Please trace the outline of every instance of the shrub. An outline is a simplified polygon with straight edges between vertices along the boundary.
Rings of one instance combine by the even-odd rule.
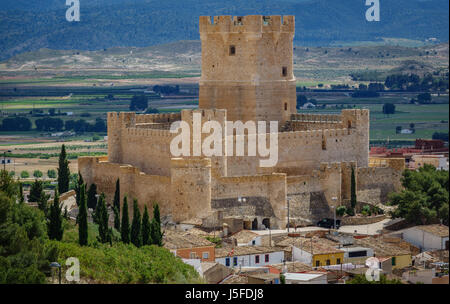
[[[363,205],[362,211],[361,213],[366,216],[370,216],[372,212],[371,211],[371,207],[369,205],[365,205],[364,207]]]
[[[56,178],[56,171],[52,169],[49,169],[47,172],[47,176],[50,178]]]
[[[12,178],[13,177],[15,176],[15,171],[10,171],[9,174]]]
[[[33,176],[37,178],[39,178],[43,176],[43,174],[40,170],[37,170],[33,171]]]
[[[342,216],[346,213],[347,209],[345,206],[340,206],[336,208],[336,213],[338,216]]]
[[[29,176],[29,175],[28,171],[24,171],[26,170],[22,171],[20,175],[22,179],[23,178],[28,178]]]

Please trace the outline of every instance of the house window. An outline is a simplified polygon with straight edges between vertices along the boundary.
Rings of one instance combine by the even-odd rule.
[[[238,262],[238,258],[237,257],[233,257],[233,266],[237,266]]]
[[[227,257],[225,260],[225,264],[228,268],[230,265],[230,258]]]
[[[320,261],[316,261],[315,265],[316,263],[316,267],[319,267],[320,265]]]
[[[190,257],[191,259],[195,259],[197,257],[195,252],[190,252]]]
[[[287,76],[287,67],[282,67],[282,76],[285,77]]]
[[[367,251],[363,250],[365,251],[356,251],[350,252],[348,253],[349,257],[350,258],[359,257],[363,257],[367,256]]]
[[[236,53],[236,47],[233,45],[231,45],[229,49],[229,54],[230,56],[234,56]]]
[[[259,255],[256,255],[255,258],[255,264],[259,264],[260,260],[260,259]]]
[[[341,264],[341,259],[339,258],[337,258],[337,262],[335,263],[340,264]]]
[[[326,138],[324,137],[322,137],[322,150],[326,150]]]
[[[326,261],[326,265],[328,266],[331,265],[331,262],[328,258]]]
[[[287,111],[288,107],[287,103],[284,103],[284,110]]]
[[[203,252],[202,256],[203,254],[203,259],[208,259],[209,257],[209,253],[207,252]]]
[[[396,264],[396,257],[392,257],[392,266],[395,266]]]
[[[256,245],[256,240],[252,240],[252,244],[253,246]]]
[[[269,254],[266,254],[265,257],[265,263],[268,263],[269,261]]]

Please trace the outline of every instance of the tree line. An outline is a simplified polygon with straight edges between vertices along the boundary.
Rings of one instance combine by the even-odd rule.
[[[95,121],[94,123],[89,123],[83,119],[75,120],[67,120],[65,121],[59,118],[47,117],[42,118],[35,120],[36,129],[34,130],[47,132],[58,131],[74,131],[78,133],[89,132],[106,132],[107,128],[105,120],[99,117]],[[0,126],[0,131],[28,131],[32,130],[32,124],[31,120],[25,117],[14,117],[10,118],[4,118]]]

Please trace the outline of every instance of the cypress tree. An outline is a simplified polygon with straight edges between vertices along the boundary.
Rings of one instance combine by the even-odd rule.
[[[31,187],[29,195],[29,202],[38,202],[41,200],[43,193],[43,186],[42,181],[36,179],[32,185],[31,186]]]
[[[351,175],[351,196],[350,201],[352,210],[354,211],[355,208],[357,203],[356,188],[356,182],[354,169],[352,166]]]
[[[148,212],[147,206],[145,206],[143,215],[142,220],[142,245],[150,245],[152,244],[151,235],[151,225]]]
[[[50,212],[48,226],[48,235],[50,239],[58,240],[59,241],[62,239],[63,235],[63,218],[61,213],[61,209],[59,201],[59,195],[57,190],[55,190],[55,195],[53,203],[50,208]]]
[[[125,195],[124,199],[122,211],[121,233],[121,236],[122,242],[127,244],[130,243],[130,232],[128,212],[128,207],[127,198]]]
[[[113,205],[118,211],[120,215],[120,183],[119,179],[117,179],[116,184],[115,192],[114,196]]]
[[[21,182],[19,182],[19,203],[23,203],[25,200],[23,192],[23,186]]]
[[[87,207],[92,209],[95,210],[97,205],[97,196],[96,198],[97,192],[97,188],[96,184],[92,183],[89,188],[87,196]]]
[[[80,190],[83,185],[84,188],[84,182],[81,174],[79,172],[78,174],[78,179],[76,185],[75,184],[76,200],[77,206],[79,206],[80,196]]]
[[[114,206],[114,228],[118,231],[120,231],[120,214],[118,210]]]
[[[69,163],[67,159],[67,155],[66,153],[65,146],[63,143],[61,150],[61,152],[59,157],[58,178],[58,189],[59,193],[64,193],[68,191],[69,189],[70,176]]]
[[[151,224],[151,236],[152,244],[159,246],[163,246],[163,235],[161,231],[161,225],[159,208],[158,204],[155,204],[153,210],[153,218]]]
[[[138,203],[137,199],[134,199],[133,204],[133,217],[131,229],[131,241],[136,247],[140,247],[142,245],[141,224],[141,218],[140,211],[138,207]]]
[[[97,211],[98,212],[96,215],[98,224],[99,234],[98,240],[102,243],[106,243],[110,241],[109,238],[110,231],[108,225],[108,214],[106,205],[105,200],[105,195],[102,193],[100,197],[97,206],[98,204]]]
[[[79,229],[79,243],[82,247],[88,244],[88,226],[87,203],[85,190],[85,186],[83,184],[80,190],[80,204],[78,217],[77,217]]]

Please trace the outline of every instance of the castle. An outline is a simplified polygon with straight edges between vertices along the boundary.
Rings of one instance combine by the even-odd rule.
[[[358,200],[369,203],[384,202],[389,192],[400,189],[400,177],[405,162],[394,159],[377,162],[369,162],[369,111],[365,109],[342,110],[341,115],[298,114],[296,110],[296,82],[293,71],[294,16],[225,16],[200,18],[200,36],[202,44],[202,73],[199,85],[199,109],[167,114],[108,113],[108,157],[79,157],[78,162],[79,170],[87,184],[93,183],[111,200],[114,194],[116,179],[120,179],[121,194],[138,199],[140,207],[158,202],[163,216],[167,216],[176,223],[202,218],[205,224],[228,218],[241,218],[244,228],[286,228],[288,208],[290,220],[300,224],[312,224],[324,217],[333,217],[333,208],[349,202],[352,167],[355,173]],[[260,156],[225,156],[173,157],[169,146],[176,135],[169,130],[172,122],[185,121],[192,127],[194,115],[201,117],[201,124],[214,120],[224,127],[226,121],[275,121],[279,122],[278,139],[278,163],[272,167],[259,167]],[[235,143],[239,135],[232,133],[224,136]]]

